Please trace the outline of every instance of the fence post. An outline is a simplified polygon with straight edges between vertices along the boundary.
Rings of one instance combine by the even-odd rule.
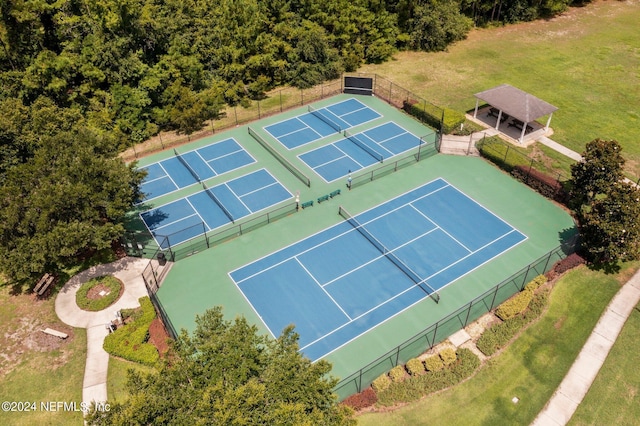
[[[545,265],[543,271],[546,273],[549,261],[550,261],[551,257],[551,256],[553,252],[549,252],[547,259],[545,262]]]
[[[493,310],[498,291],[500,288],[500,284],[499,284],[497,285],[496,285],[494,294],[489,308],[489,311]]]
[[[507,149],[503,160],[503,165],[506,164],[506,159],[508,155],[509,149],[510,151],[510,147],[511,146],[507,145]]]
[[[531,264],[529,264],[527,268],[527,270],[524,275],[524,279],[521,287],[520,290],[521,291],[523,290],[525,285],[526,285],[527,281],[528,272],[529,272],[531,268]]]
[[[471,301],[467,310],[467,314],[463,325],[463,328],[467,326],[471,309],[473,305],[473,301]]]
[[[261,117],[260,102],[260,100],[257,100],[257,105],[258,115],[258,119],[262,118]]]

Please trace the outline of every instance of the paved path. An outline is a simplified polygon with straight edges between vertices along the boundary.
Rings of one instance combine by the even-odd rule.
[[[87,403],[96,402],[103,402],[107,400],[107,376],[109,356],[103,349],[103,341],[108,332],[105,325],[115,319],[115,313],[124,308],[134,308],[139,306],[138,298],[148,295],[142,277],[142,271],[150,260],[127,257],[109,264],[99,265],[88,269],[71,278],[59,293],[55,301],[55,312],[61,320],[70,326],[87,329],[87,358],[83,383],[83,402]],[[104,275],[112,275],[123,281],[125,289],[123,294],[117,302],[104,310],[97,312],[90,312],[82,310],[76,305],[76,293],[80,286],[92,278]]]
[[[532,424],[533,426],[564,425],[568,422],[583,399],[609,353],[628,317],[640,300],[640,270],[620,290],[606,309],[574,363],[562,382],[550,400]]]

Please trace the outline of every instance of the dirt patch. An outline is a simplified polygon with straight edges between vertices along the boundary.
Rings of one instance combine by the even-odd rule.
[[[157,349],[161,357],[165,355],[169,348],[168,341],[170,338],[162,322],[159,318],[155,318],[152,322],[149,327],[149,343],[153,344]]]
[[[105,285],[101,283],[91,288],[87,293],[87,298],[91,300],[96,300],[101,298],[109,294],[110,294],[110,289]]]
[[[465,329],[471,337],[473,342],[477,341],[485,330],[493,325],[501,322],[501,320],[492,313],[490,312],[481,317],[477,320],[467,326]]]
[[[558,330],[562,328],[565,321],[566,321],[566,317],[564,316],[560,318],[554,323],[554,327],[557,331]]]
[[[8,295],[6,289],[3,289],[0,299],[2,318],[0,325],[0,377],[9,373],[25,359],[29,359],[29,355],[48,352],[57,352],[56,356],[50,358],[47,364],[47,369],[55,369],[65,364],[71,354],[67,348],[75,337],[73,328],[56,320],[53,311],[53,301],[37,301],[30,295],[23,294],[14,296]],[[67,338],[63,339],[41,332],[46,328],[50,328],[68,334]]]

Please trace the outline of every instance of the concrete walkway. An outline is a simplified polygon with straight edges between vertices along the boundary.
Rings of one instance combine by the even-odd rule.
[[[564,425],[569,421],[586,394],[608,355],[628,317],[640,300],[640,270],[624,285],[611,302],[603,314],[568,373],[550,400],[532,424],[533,426]]]
[[[107,376],[109,356],[103,349],[103,341],[108,332],[105,326],[117,317],[115,313],[121,309],[139,307],[139,297],[148,296],[142,277],[142,271],[150,260],[127,257],[109,264],[99,265],[86,270],[71,278],[56,297],[55,304],[55,312],[61,320],[70,326],[87,329],[87,358],[83,383],[83,402],[87,403],[96,402],[105,402],[107,398]],[[101,311],[95,312],[82,311],[76,304],[76,293],[82,284],[95,277],[104,275],[113,275],[122,281],[124,285],[124,292],[116,303]]]

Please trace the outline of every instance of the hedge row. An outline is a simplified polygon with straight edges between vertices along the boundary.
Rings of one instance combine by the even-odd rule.
[[[512,318],[524,312],[527,308],[533,297],[535,290],[548,281],[545,275],[539,275],[526,285],[523,291],[517,294],[500,305],[495,312],[500,319],[505,320]]]
[[[394,383],[390,382],[386,388],[377,392],[378,402],[382,405],[393,405],[400,402],[408,402],[416,400],[427,394],[435,392],[452,386],[471,376],[479,366],[480,362],[476,355],[467,349],[463,348],[457,350],[456,361],[446,368],[439,371],[433,371],[420,375],[411,376],[400,382]]]
[[[525,183],[542,195],[548,198],[565,204],[568,200],[568,195],[561,183],[556,179],[528,166],[517,165],[510,173],[517,179]]]
[[[525,312],[513,317],[493,326],[485,331],[480,337],[476,343],[477,348],[487,356],[491,356],[500,349],[506,346],[511,339],[526,325],[541,315],[543,310],[546,305],[548,297],[548,290],[536,293],[528,304],[528,308]]]
[[[435,129],[439,130],[442,120],[442,132],[445,134],[449,134],[460,127],[465,121],[465,115],[458,111],[447,108],[441,108],[429,103],[419,103],[416,101],[411,100],[403,102],[403,109],[408,113]]]
[[[136,319],[132,322],[122,326],[106,337],[103,346],[106,352],[112,355],[143,364],[152,366],[156,364],[159,358],[158,350],[152,344],[146,343],[148,339],[149,326],[156,316],[155,310],[148,296],[139,299],[140,306],[139,310],[140,314],[136,315]]]

